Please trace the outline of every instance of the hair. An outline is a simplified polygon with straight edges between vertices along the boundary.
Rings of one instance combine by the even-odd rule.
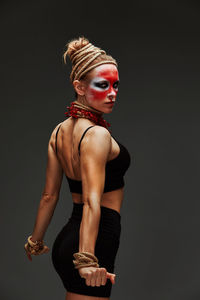
[[[65,46],[68,49],[64,52],[63,57],[64,62],[66,65],[67,56],[68,56],[72,64],[72,70],[70,75],[70,79],[72,83],[76,79],[80,80],[86,78],[88,72],[97,66],[106,63],[111,63],[117,66],[117,62],[116,61],[112,56],[108,55],[107,55],[105,51],[91,44],[88,39],[82,36],[77,39],[70,40]]]

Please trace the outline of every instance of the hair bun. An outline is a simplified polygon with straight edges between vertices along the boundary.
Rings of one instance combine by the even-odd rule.
[[[70,61],[76,51],[79,50],[88,44],[89,44],[89,40],[87,38],[83,37],[79,37],[78,39],[74,39],[69,41],[66,45],[67,49],[64,53],[63,56],[64,62],[66,65],[66,58],[68,55],[70,59]]]
[[[117,64],[116,60],[111,57],[112,56],[106,54],[106,52],[102,49],[90,43],[88,39],[82,36],[77,39],[74,39],[68,42],[66,45],[67,48],[63,55],[65,65],[66,63],[66,59],[68,55],[72,65],[72,70],[70,76],[70,81],[72,82],[75,80],[79,80],[83,79],[86,74],[87,73],[95,67],[99,66],[99,65],[107,63],[111,63],[117,66]]]

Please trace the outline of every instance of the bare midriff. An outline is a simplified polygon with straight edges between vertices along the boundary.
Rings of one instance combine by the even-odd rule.
[[[124,194],[124,188],[121,188],[116,190],[104,193],[103,194],[101,200],[101,206],[104,206],[112,209],[115,210],[120,213],[121,208]],[[82,194],[72,193],[72,199],[74,203],[83,203],[82,196]]]

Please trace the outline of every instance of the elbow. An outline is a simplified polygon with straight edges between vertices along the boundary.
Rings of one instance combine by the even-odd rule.
[[[85,196],[83,194],[83,202],[84,206],[89,208],[92,209],[97,210],[95,209],[100,209],[101,197],[96,193],[90,193],[89,195]]]
[[[94,202],[92,203],[88,201],[86,203],[85,201],[83,207],[82,222],[84,223],[86,222],[88,227],[88,224],[94,224],[92,225],[93,229],[94,229],[96,225],[93,225],[100,220],[101,213],[101,209],[99,204]]]
[[[100,217],[101,211],[100,205],[100,201],[95,201],[94,199],[90,200],[92,199],[88,199],[83,202],[84,206],[83,204],[84,215],[86,215],[91,214],[93,217],[98,218]]]
[[[96,202],[93,202],[87,201],[82,204],[84,204],[84,208],[85,210],[89,210],[94,213],[98,213],[100,210],[100,204]]]
[[[41,202],[43,205],[55,203],[58,201],[59,197],[59,195],[52,195],[45,193],[45,194],[43,193],[41,198]]]

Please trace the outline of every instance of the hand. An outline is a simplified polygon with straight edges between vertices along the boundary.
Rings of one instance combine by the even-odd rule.
[[[107,281],[107,279],[110,279],[113,285],[114,283],[115,285],[115,279],[116,275],[112,273],[106,272],[108,271],[104,268],[99,268],[91,266],[89,267],[83,267],[78,269],[80,276],[86,280],[86,285],[91,286],[96,286],[105,285]]]
[[[32,259],[31,255],[38,255],[46,253],[48,253],[50,249],[45,245],[44,246],[42,250],[41,250],[37,253],[38,252],[31,250],[33,251],[29,251],[28,243],[27,242],[24,246],[24,248],[26,252],[27,256],[30,261],[32,261]]]

